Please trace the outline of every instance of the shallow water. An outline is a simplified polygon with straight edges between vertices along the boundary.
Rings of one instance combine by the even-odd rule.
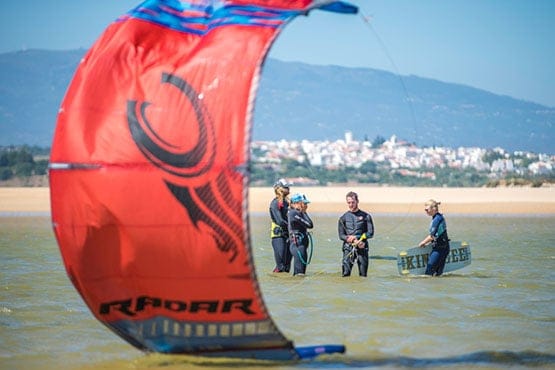
[[[337,215],[312,214],[315,223],[313,256],[305,278],[269,273],[273,268],[273,255],[269,241],[266,215],[251,214],[253,249],[257,272],[266,303],[279,328],[299,346],[328,343],[344,343],[347,347],[347,354],[324,357],[315,361],[283,364],[220,360],[207,360],[181,356],[146,355],[136,350],[95,320],[67,278],[47,216],[3,214],[0,218],[1,287],[0,300],[0,369],[163,369],[248,367],[252,369],[269,366],[275,369],[328,368],[404,368],[419,367],[481,369],[514,367],[555,368],[555,217],[489,216],[470,216],[446,215],[451,239],[469,241],[472,251],[472,265],[439,278],[398,276],[395,257],[399,251],[416,245],[425,235],[429,220],[426,216],[374,215],[377,232],[371,243],[372,258],[368,278],[340,278],[340,245],[336,233]]]

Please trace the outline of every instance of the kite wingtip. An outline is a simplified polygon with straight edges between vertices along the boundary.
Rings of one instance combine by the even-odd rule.
[[[337,344],[329,344],[327,345],[323,345],[300,347],[296,347],[295,349],[297,353],[301,359],[309,359],[324,354],[345,353],[346,349],[345,345]]]

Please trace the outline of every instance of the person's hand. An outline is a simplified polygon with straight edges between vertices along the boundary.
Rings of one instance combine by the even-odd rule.
[[[347,236],[346,241],[351,244],[356,240],[356,237],[352,235],[348,235],[350,236]]]
[[[365,247],[365,245],[364,241],[360,240],[358,241],[357,242],[357,246],[360,250],[361,249]]]

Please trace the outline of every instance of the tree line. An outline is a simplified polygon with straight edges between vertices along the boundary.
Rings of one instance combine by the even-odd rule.
[[[428,169],[424,172],[419,172],[412,169],[393,169],[387,166],[368,161],[357,168],[349,167],[339,167],[335,169],[328,169],[318,166],[312,166],[308,161],[300,162],[290,159],[284,159],[280,165],[271,165],[252,162],[250,166],[251,174],[251,184],[259,186],[271,186],[277,178],[302,178],[312,185],[325,186],[331,184],[385,184],[399,186],[435,186],[458,187],[471,187],[509,185],[523,185],[540,186],[544,183],[555,183],[554,175],[539,176],[507,174],[503,177],[491,178],[490,173],[472,168],[463,169],[439,168]],[[5,181],[15,178],[27,178],[33,176],[47,175],[50,148],[43,148],[35,146],[0,146],[0,181]],[[491,160],[496,158],[487,158]]]
[[[48,166],[49,148],[41,148],[37,146],[2,146],[0,149],[0,181],[5,181],[14,178],[23,178],[35,175],[46,175]]]
[[[398,186],[411,186],[434,187],[440,186],[451,187],[495,187],[503,185],[528,186],[538,187],[546,183],[555,183],[555,175],[532,175],[509,173],[492,178],[490,171],[480,171],[474,168],[457,169],[446,167],[437,167],[420,171],[406,168],[392,168],[386,164],[380,164],[370,161],[364,162],[359,168],[349,167],[339,167],[332,170],[317,166],[311,166],[308,161],[300,162],[290,159],[285,159],[278,165],[273,165],[257,163],[251,163],[251,184],[262,186],[269,186],[278,178],[301,178],[314,181],[309,183],[320,186],[335,184],[376,184]]]

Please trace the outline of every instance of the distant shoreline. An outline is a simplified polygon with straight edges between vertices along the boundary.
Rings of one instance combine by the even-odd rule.
[[[527,214],[550,215],[555,214],[555,187],[538,188],[524,187],[482,188],[440,188],[406,187],[336,186],[338,187],[292,187],[292,192],[303,192],[312,200],[308,212],[329,213],[338,213],[346,210],[345,195],[348,191],[353,190],[359,194],[361,208],[373,213],[412,214],[424,214],[423,207],[424,202],[431,198],[441,202],[440,211],[453,214]],[[7,213],[50,213],[49,187],[0,187],[0,212]],[[272,187],[250,187],[249,192],[249,212],[267,212],[269,204],[274,195]]]
[[[431,198],[441,202],[440,211],[447,213],[474,214],[555,214],[555,188],[532,188],[528,187],[516,188],[448,188],[404,187],[339,186],[335,187],[306,187],[292,188],[292,192],[301,192],[306,193],[310,200],[309,211],[316,212],[342,212],[346,211],[345,197],[346,193],[351,190],[358,193],[361,208],[374,213],[415,214],[424,214],[424,202]],[[254,199],[266,199],[268,203],[274,192],[271,188],[250,188],[250,209],[267,211],[269,204],[260,204],[260,201],[253,203]]]

